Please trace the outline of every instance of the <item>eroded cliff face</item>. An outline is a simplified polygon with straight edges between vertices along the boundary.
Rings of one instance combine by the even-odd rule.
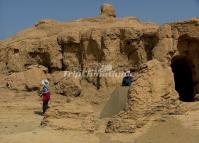
[[[148,122],[153,115],[162,114],[177,114],[178,112],[179,103],[177,93],[175,90],[175,85],[171,68],[163,65],[157,60],[150,60],[145,65],[144,63],[135,77],[135,81],[133,82],[133,86],[130,87],[129,91],[127,107],[126,106],[125,112],[122,112],[114,117],[114,118],[108,121],[107,125],[106,132],[114,132],[133,133],[138,128],[140,128]]]
[[[50,80],[52,91],[58,94],[69,96],[85,96],[82,92],[82,90],[93,87],[99,88],[105,91],[109,87],[114,87],[121,84],[121,77],[101,77],[99,71],[99,76],[95,77],[91,77],[81,76],[77,78],[69,77],[64,77],[64,71],[81,71],[89,69],[100,69],[102,65],[112,65],[112,71],[122,72],[131,68],[135,69],[135,81],[129,91],[127,106],[126,110],[111,119],[107,124],[106,132],[133,132],[135,128],[145,124],[149,117],[159,112],[176,112],[179,105],[178,98],[179,96],[186,100],[187,99],[192,100],[199,91],[199,18],[196,18],[191,20],[180,22],[162,25],[141,22],[136,17],[116,18],[116,11],[112,5],[106,4],[101,7],[101,15],[96,17],[64,22],[60,22],[52,20],[43,20],[39,22],[31,28],[27,29],[0,43],[0,64],[1,88],[20,91],[34,91],[39,89],[40,80],[46,78]],[[180,90],[188,83],[191,86],[185,91]],[[189,71],[181,73],[177,72],[186,67]],[[190,77],[181,82],[179,77],[183,77],[188,76]],[[184,93],[188,93],[190,97],[186,97]],[[94,126],[92,121],[92,130],[95,130]],[[97,93],[99,91],[93,90]],[[51,111],[49,116],[53,113]]]

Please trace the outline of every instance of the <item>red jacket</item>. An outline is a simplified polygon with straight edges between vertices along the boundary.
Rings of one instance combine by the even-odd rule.
[[[43,100],[44,102],[48,102],[50,99],[50,95],[51,95],[49,91],[47,92],[42,93]]]

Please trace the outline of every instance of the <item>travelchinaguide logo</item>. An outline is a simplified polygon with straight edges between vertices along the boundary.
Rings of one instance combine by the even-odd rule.
[[[122,71],[122,72],[115,71],[112,69],[112,65],[101,65],[100,67],[96,68],[87,68],[83,70],[79,69],[73,69],[69,71],[65,71],[64,73],[64,77],[100,77],[98,76],[103,77],[122,77],[126,74]]]

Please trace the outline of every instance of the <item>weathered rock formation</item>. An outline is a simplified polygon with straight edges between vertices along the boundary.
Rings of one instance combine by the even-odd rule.
[[[128,101],[128,105],[126,108],[125,112],[118,115],[113,119],[109,121],[107,125],[106,132],[134,132],[136,128],[140,128],[148,121],[149,121],[151,116],[158,113],[165,113],[174,114],[178,112],[177,107],[178,109],[179,103],[177,99],[177,94],[174,88],[174,84],[175,85],[171,68],[163,65],[157,60],[151,60],[142,66],[142,67],[135,77],[136,78],[132,86],[129,91]]]
[[[76,20],[61,23],[53,20],[43,20],[39,22],[31,28],[27,29],[0,43],[0,70],[1,84],[0,88],[7,88],[11,90],[24,91],[38,91],[40,80],[46,78],[50,80],[52,91],[58,94],[77,97],[81,95],[83,89],[94,87],[105,89],[120,84],[122,77],[101,77],[99,70],[102,65],[112,65],[112,71],[120,72],[132,68],[136,69],[134,85],[130,87],[127,106],[126,110],[114,117],[108,122],[106,132],[133,132],[135,128],[145,124],[145,121],[149,120],[150,116],[159,112],[167,112],[165,113],[175,112],[179,104],[178,97],[183,100],[189,101],[193,100],[195,96],[199,91],[199,19],[197,18],[191,20],[163,25],[159,25],[152,23],[146,23],[139,21],[136,17],[116,18],[116,12],[113,6],[109,4],[104,4],[101,8],[101,15],[96,17]],[[82,71],[88,69],[98,70],[99,75],[94,77],[87,77],[80,74],[80,77],[75,78],[71,77],[64,77],[64,71]],[[55,116],[67,118],[71,116],[67,111],[66,115],[56,113]],[[85,113],[80,111],[83,117],[89,115],[90,111]],[[78,123],[81,124],[80,118],[78,116]],[[94,122],[92,122],[91,126],[93,131]],[[53,108],[49,116],[51,119],[51,114],[54,110]],[[81,84],[86,82],[89,84]],[[64,110],[64,107],[59,110]]]
[[[116,17],[116,12],[114,7],[113,6],[113,5],[106,3],[102,5],[101,8],[101,15],[103,16],[112,17]]]

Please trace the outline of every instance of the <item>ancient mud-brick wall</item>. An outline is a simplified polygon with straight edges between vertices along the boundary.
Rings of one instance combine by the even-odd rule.
[[[198,42],[199,35],[198,33],[199,25],[198,27],[199,20],[195,19],[190,21],[186,21],[181,23],[166,25],[161,26],[157,31],[158,42],[155,47],[151,50],[153,60],[151,60],[140,66],[140,68],[135,77],[136,78],[133,85],[130,89],[129,94],[128,106],[125,112],[120,114],[108,122],[106,132],[134,132],[136,128],[142,126],[149,120],[152,115],[158,112],[163,113],[178,113],[179,97],[179,93],[177,93],[176,88],[174,74],[176,74],[172,72],[172,62],[177,58],[184,58],[188,64],[188,68],[190,68],[193,82],[194,95],[187,95],[188,96],[193,96],[198,93],[198,63],[198,51],[199,47]],[[188,74],[183,76],[189,76]]]

